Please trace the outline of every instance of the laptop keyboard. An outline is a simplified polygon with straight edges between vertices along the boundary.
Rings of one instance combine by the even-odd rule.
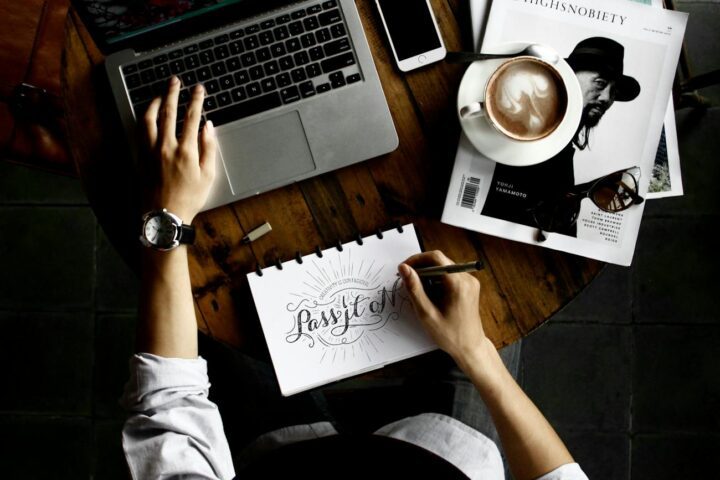
[[[193,85],[203,83],[206,93],[203,108],[205,117],[217,126],[336,89],[360,81],[361,77],[344,21],[336,0],[328,0],[295,11],[277,16],[194,43],[187,44],[153,56],[148,55],[140,61],[122,66],[122,72],[136,118],[142,115],[153,98],[165,94],[169,77],[176,74],[182,82],[179,99],[177,132],[181,132]]]

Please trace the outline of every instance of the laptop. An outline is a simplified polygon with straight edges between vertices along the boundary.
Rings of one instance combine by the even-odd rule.
[[[274,0],[72,0],[101,51],[106,54],[106,72],[126,134],[137,160],[136,125],[153,97],[164,94],[170,75],[177,75],[183,83],[179,101],[178,132],[182,126],[192,86],[199,82],[205,86],[204,119],[214,122],[219,142],[217,177],[203,211],[390,152],[398,147],[398,139],[354,0],[320,0],[300,1]]]

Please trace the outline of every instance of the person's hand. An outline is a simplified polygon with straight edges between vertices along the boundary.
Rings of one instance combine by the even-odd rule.
[[[489,344],[484,332],[479,312],[480,282],[469,273],[456,273],[432,278],[437,279],[437,297],[434,301],[429,298],[417,273],[414,268],[451,265],[455,263],[439,251],[432,251],[412,256],[399,266],[399,272],[407,290],[417,315],[430,335],[440,348],[450,355],[463,370],[471,363],[478,352]]]
[[[179,79],[175,76],[170,80],[168,92],[164,98],[155,98],[149,106],[144,116],[145,135],[155,173],[148,195],[148,209],[152,210],[164,208],[180,217],[188,225],[206,202],[215,173],[217,146],[213,123],[208,121],[203,128],[198,140],[198,132],[201,119],[204,96],[204,88],[198,84],[192,89],[192,98],[188,108],[181,137],[176,139],[176,122],[179,92],[181,87]]]

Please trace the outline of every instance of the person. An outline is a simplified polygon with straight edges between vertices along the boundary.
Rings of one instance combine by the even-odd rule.
[[[143,249],[140,312],[136,354],[130,359],[130,375],[121,402],[130,413],[122,432],[122,443],[130,473],[133,479],[178,478],[226,479],[239,478],[285,478],[289,475],[318,478],[389,478],[404,475],[449,479],[454,478],[500,479],[505,477],[498,448],[487,436],[453,418],[435,413],[421,414],[389,423],[370,435],[341,435],[327,422],[292,425],[264,434],[234,458],[243,460],[235,465],[217,405],[208,398],[209,386],[206,360],[199,356],[198,337],[189,276],[187,245],[181,244],[169,250]],[[546,419],[513,379],[491,341],[486,337],[479,314],[480,284],[470,273],[443,276],[438,297],[430,298],[413,267],[452,264],[451,260],[438,251],[414,255],[397,267],[417,316],[439,347],[453,359],[476,388],[493,420],[511,470],[517,480],[540,478],[544,480],[587,478]],[[157,175],[144,207],[153,211],[164,208],[190,223],[205,203],[212,182],[217,145],[212,123],[207,122],[198,135],[204,92],[201,86],[194,87],[181,137],[176,139],[175,124],[180,81],[172,79],[165,99],[155,98],[144,115],[145,134]]]
[[[482,210],[483,215],[533,227],[537,226],[533,216],[533,208],[542,202],[564,196],[575,187],[574,164],[575,151],[589,149],[591,133],[615,102],[630,102],[640,94],[640,86],[636,79],[624,74],[624,47],[619,43],[606,37],[590,37],[579,42],[566,60],[575,73],[581,88],[583,99],[583,107],[580,124],[571,142],[551,159],[536,165],[524,167],[514,167],[501,164],[496,165],[487,198]],[[576,225],[573,223],[556,232],[576,237]]]

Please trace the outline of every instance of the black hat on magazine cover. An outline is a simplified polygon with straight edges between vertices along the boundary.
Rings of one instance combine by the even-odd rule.
[[[597,71],[607,75],[616,82],[616,92],[615,101],[626,102],[634,99],[640,94],[640,85],[634,78],[623,74],[624,64],[624,47],[619,43],[611,39],[603,37],[591,37],[579,42],[566,61],[575,71],[588,70]]]

